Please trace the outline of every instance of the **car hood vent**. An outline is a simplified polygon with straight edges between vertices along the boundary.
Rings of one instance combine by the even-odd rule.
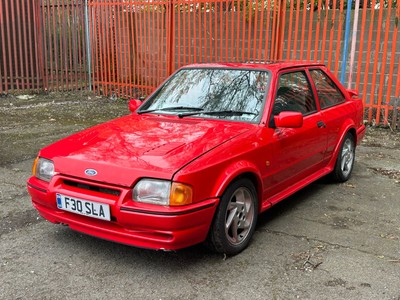
[[[186,144],[181,142],[177,142],[175,143],[169,143],[161,145],[149,150],[144,152],[143,155],[158,156],[163,156],[176,149]]]

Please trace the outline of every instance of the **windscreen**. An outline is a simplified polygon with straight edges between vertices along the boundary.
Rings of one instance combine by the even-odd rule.
[[[266,71],[208,68],[201,68],[197,69],[182,69],[163,85],[161,89],[142,106],[141,111],[153,111],[157,113],[175,114],[179,114],[183,115],[188,112],[192,116],[198,116],[204,118],[214,118],[256,122],[260,119],[269,79],[269,75]]]

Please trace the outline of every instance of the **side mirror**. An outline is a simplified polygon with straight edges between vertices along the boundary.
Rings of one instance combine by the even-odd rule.
[[[129,109],[132,113],[136,111],[138,107],[142,104],[142,101],[135,99],[130,99],[128,105]]]
[[[275,116],[274,115],[275,126],[277,127],[292,128],[298,128],[302,127],[303,123],[303,115],[299,112],[288,111],[284,111]]]
[[[352,98],[358,98],[359,94],[357,90],[348,89],[347,91],[349,94],[351,99]]]

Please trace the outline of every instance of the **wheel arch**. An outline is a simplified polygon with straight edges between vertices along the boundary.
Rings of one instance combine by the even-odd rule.
[[[231,165],[226,168],[220,177],[216,182],[213,193],[216,197],[221,197],[224,192],[228,187],[233,182],[242,178],[246,178],[250,180],[256,189],[258,202],[258,210],[260,211],[262,196],[263,187],[260,173],[254,164],[248,161],[238,161]]]
[[[353,136],[355,145],[356,148],[357,142],[357,137],[356,128],[354,122],[351,120],[349,120],[343,124],[340,137],[337,143],[336,144],[329,166],[333,169],[336,163],[337,158],[339,154],[341,147],[342,144],[347,134],[348,133],[349,133]]]
[[[354,139],[355,145],[356,148],[356,146],[358,141],[357,140],[357,135],[355,127],[352,127],[348,129],[347,133],[353,134],[352,135]]]
[[[205,243],[211,250],[228,255],[236,255],[245,249],[250,242],[254,233],[257,221],[259,210],[259,202],[257,206],[247,205],[235,206],[236,200],[232,202],[232,198],[241,187],[246,187],[256,191],[256,197],[251,196],[251,200],[247,198],[246,203],[248,199],[253,203],[260,200],[259,189],[260,189],[259,178],[256,171],[246,168],[238,168],[224,178],[223,184],[218,188],[219,194],[221,198],[216,209]],[[243,226],[246,222],[250,222],[247,228]],[[236,226],[232,225],[232,222],[236,222]],[[246,207],[251,208],[247,212]],[[254,185],[254,189],[250,185]],[[230,204],[234,204],[233,208]],[[229,212],[229,219],[227,216]]]

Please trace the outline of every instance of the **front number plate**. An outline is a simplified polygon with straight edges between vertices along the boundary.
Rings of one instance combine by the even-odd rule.
[[[82,215],[100,219],[110,221],[110,208],[108,204],[106,204],[90,201],[75,198],[56,193],[56,197],[57,201],[57,206],[59,209]]]

